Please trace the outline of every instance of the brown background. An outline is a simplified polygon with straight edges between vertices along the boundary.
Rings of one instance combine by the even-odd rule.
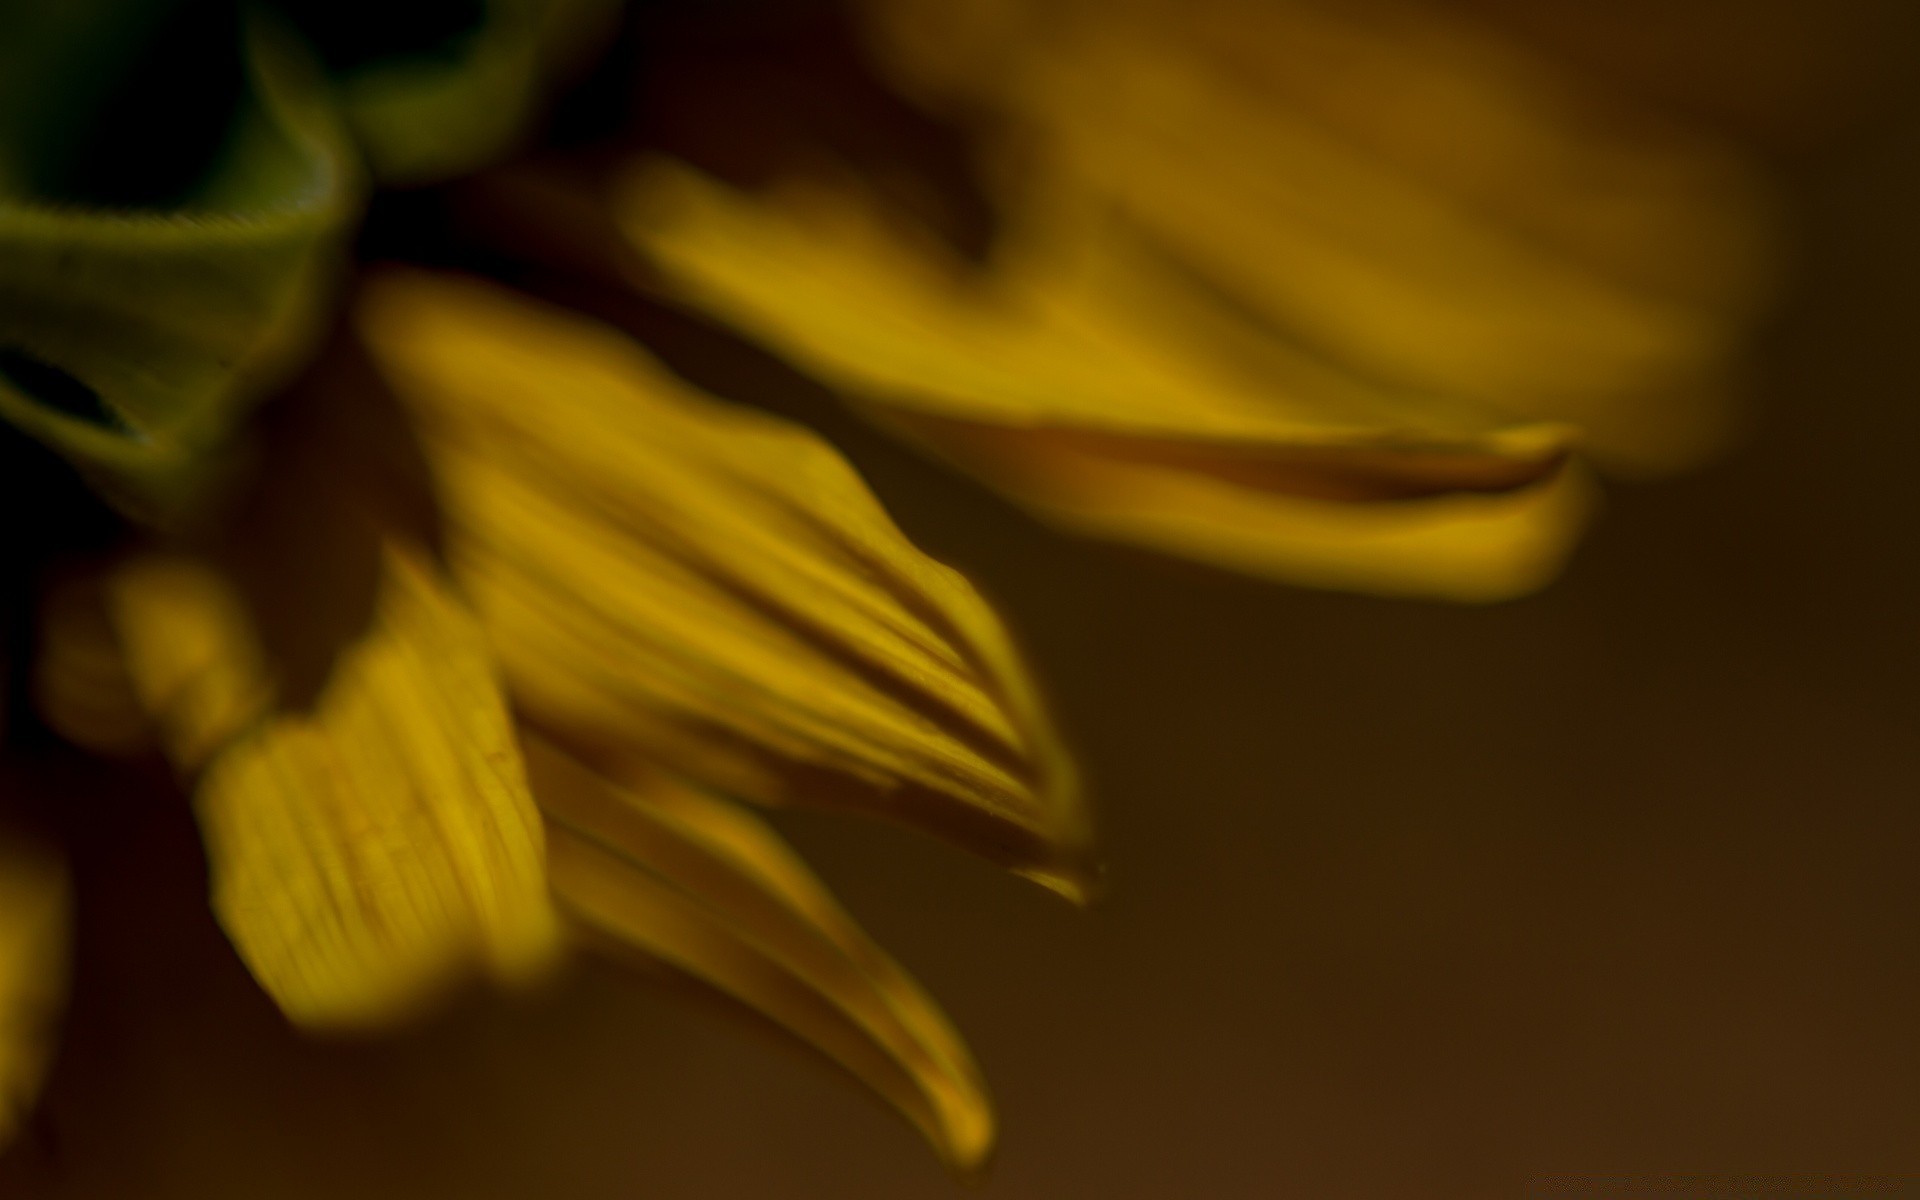
[[[991,1198],[1433,1197],[1538,1194],[1890,1194],[1920,1173],[1920,518],[1920,99],[1907,84],[1920,44],[1893,4],[1537,4],[1488,0],[1477,5],[1636,87],[1716,119],[1780,163],[1800,249],[1783,309],[1758,346],[1752,437],[1724,464],[1680,483],[1613,489],[1607,513],[1560,584],[1517,605],[1461,609],[1307,594],[1061,538],[844,421],[833,426],[915,535],[978,577],[1023,636],[1101,804],[1111,895],[1084,915],[962,856],[906,835],[826,817],[780,821],[868,926],[945,1002],[984,1060],[1005,1124]],[[311,1044],[286,1033],[204,915],[187,830],[136,795],[109,799],[82,856],[84,900],[79,995],[42,1119],[0,1167],[0,1193],[37,1198],[214,1197],[910,1198],[961,1195],[905,1125],[810,1055],[662,984],[587,965],[556,994],[519,1007],[476,1000],[423,1032],[373,1044]]]

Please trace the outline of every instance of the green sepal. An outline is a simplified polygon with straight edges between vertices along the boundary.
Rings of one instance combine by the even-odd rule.
[[[476,23],[427,53],[381,57],[340,74],[336,84],[342,108],[375,179],[385,183],[410,186],[457,176],[504,154],[529,131],[554,75],[587,58],[613,30],[621,0],[483,0]]]
[[[32,193],[16,168],[0,197],[0,415],[69,458],[121,507],[143,516],[163,513],[187,497],[209,454],[224,441],[246,406],[284,380],[312,347],[364,189],[317,69],[278,27],[249,17],[243,40],[244,86],[215,160],[177,206],[108,209]],[[0,129],[26,127],[15,111]],[[37,99],[9,92],[10,105]]]

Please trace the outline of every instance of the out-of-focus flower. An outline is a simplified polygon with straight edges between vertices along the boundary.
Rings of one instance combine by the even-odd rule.
[[[69,5],[0,4],[0,415],[66,461],[132,522],[106,551],[39,537],[36,652],[30,675],[39,719],[73,746],[107,756],[160,755],[188,785],[209,853],[214,909],[252,973],[296,1023],[322,1029],[379,1027],[423,1011],[461,982],[537,980],[569,941],[646,954],[691,973],[796,1031],[893,1101],[962,1169],[987,1154],[993,1119],[971,1059],[931,1001],[867,939],[745,802],[835,806],[930,830],[1072,896],[1088,886],[1088,821],[1072,776],[1005,630],[965,580],[917,552],[828,445],[786,421],[697,393],[610,324],[618,304],[569,313],[552,299],[649,293],[706,310],[832,384],[859,408],[1062,524],[1294,580],[1392,592],[1484,599],[1534,587],[1558,565],[1590,502],[1581,462],[1652,472],[1697,462],[1721,436],[1720,389],[1763,283],[1766,234],[1754,183],[1726,152],[1578,87],[1542,60],[1423,7],[1337,4],[864,1],[847,9],[900,106],[963,131],[965,171],[930,190],[880,143],[743,182],[669,137],[622,133],[472,176],[530,131],[547,86],[609,41],[617,6],[592,0],[448,0],[390,10],[289,0],[244,10],[214,0],[97,0]],[[58,996],[65,879],[56,856],[21,838],[0,865],[0,1045],[5,1097],[32,1094]],[[366,196],[389,184],[462,223],[430,231],[437,268],[345,269]],[[804,73],[810,43],[756,42]],[[723,105],[701,133],[751,136]]]
[[[544,972],[567,929],[589,944],[637,949],[712,983],[820,1046],[901,1107],[958,1167],[976,1166],[990,1145],[992,1121],[972,1062],[935,1007],[844,915],[771,830],[734,801],[825,804],[926,828],[1076,896],[1086,884],[1086,823],[1071,776],[1000,624],[963,579],[916,552],[833,451],[795,426],[691,392],[620,335],[482,283],[432,274],[388,274],[363,283],[353,304],[354,340],[367,356],[291,396],[256,450],[262,472],[238,509],[57,588],[48,606],[38,680],[42,713],[71,742],[106,753],[136,753],[152,740],[188,780],[211,864],[214,909],[253,975],[297,1024],[320,1029],[380,1027],[417,1013],[472,976],[519,984]]]
[[[866,937],[746,802],[829,805],[928,829],[1077,897],[1088,883],[1087,821],[1068,767],[1002,625],[964,579],[915,550],[834,450],[797,426],[696,393],[617,332],[468,276],[396,271],[352,283],[347,324],[314,370],[259,420],[242,420],[247,404],[308,354],[359,178],[436,176],[491,154],[522,117],[531,80],[526,35],[560,10],[504,3],[466,34],[453,68],[399,61],[356,72],[332,16],[298,8],[244,26],[213,5],[14,13],[22,37],[93,62],[131,22],[153,19],[138,54],[166,54],[177,31],[236,34],[243,114],[193,194],[170,209],[148,195],[102,190],[127,208],[47,202],[34,189],[75,176],[19,153],[18,190],[0,216],[5,411],[126,508],[160,525],[88,560],[69,558],[43,581],[33,695],[43,721],[73,745],[116,757],[161,753],[188,784],[208,853],[214,910],[252,974],[295,1023],[319,1030],[381,1027],[416,1014],[475,977],[516,985],[542,977],[567,941],[650,956],[708,982],[818,1046],[898,1106],[958,1169],[976,1168],[992,1145],[994,1119],[969,1054],[932,1001]],[[33,1091],[60,988],[62,872],[22,841],[4,864],[8,924],[0,930],[0,1060],[11,1120]]]

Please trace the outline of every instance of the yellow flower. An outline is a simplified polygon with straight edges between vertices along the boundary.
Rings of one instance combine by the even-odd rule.
[[[246,409],[295,373],[324,338],[327,283],[365,183],[445,178],[495,154],[527,124],[541,79],[604,29],[607,4],[513,0],[381,20],[292,1],[246,15],[217,4],[135,0],[119,6],[0,10],[0,348],[0,415],[68,460],[117,505],[154,526],[142,534],[16,551],[20,571],[45,558],[30,688],[41,719],[71,745],[122,758],[162,755],[186,786],[207,847],[213,907],[241,958],[293,1022],[316,1030],[378,1029],[429,1011],[453,989],[482,978],[516,988],[542,979],[570,943],[673,965],[788,1027],[897,1105],[957,1169],[976,1169],[993,1144],[993,1115],[970,1055],[931,1000],[867,938],[746,802],[829,806],[931,830],[1077,898],[1089,885],[1089,825],[1073,778],[1005,630],[967,581],[917,552],[833,449],[792,424],[696,393],[620,334],[470,277],[389,270],[352,284],[346,324],[293,390],[252,420]],[[0,1137],[12,1130],[43,1072],[64,979],[65,878],[57,852],[22,832],[0,860]],[[186,154],[207,105],[225,129],[177,185],[132,170],[153,140]],[[16,510],[63,499],[52,485],[21,491]],[[53,471],[14,439],[9,460]]]
[[[319,1030],[379,1028],[420,1014],[466,983],[535,984],[573,944],[665,961],[760,1011],[827,1053],[905,1112],[957,1169],[977,1168],[993,1143],[993,1117],[974,1063],[933,1002],[867,938],[749,805],[821,805],[925,829],[1077,899],[1091,886],[1089,819],[1074,777],[1006,630],[965,579],[915,550],[836,451],[796,425],[698,392],[617,327],[646,295],[704,310],[834,386],[852,405],[1064,526],[1310,584],[1475,600],[1518,593],[1556,569],[1591,503],[1584,463],[1651,473],[1694,463],[1722,437],[1721,386],[1764,281],[1765,207],[1741,163],[1712,142],[1630,112],[1512,46],[1424,7],[1243,0],[861,1],[847,10],[892,92],[859,82],[850,117],[908,111],[907,144],[942,120],[967,129],[966,171],[929,183],[892,151],[789,161],[769,177],[733,178],[666,75],[651,138],[463,177],[525,132],[546,81],[606,37],[612,6],[588,0],[491,0],[450,34],[426,8],[368,25],[297,0],[239,17],[216,3],[128,0],[126,8],[4,12],[0,121],[0,413],[148,527],[106,548],[57,547],[40,585],[31,692],[41,720],[72,745],[106,756],[164,758],[189,792],[208,852],[213,907],[243,961],[292,1021]],[[0,861],[0,1134],[37,1087],[59,998],[66,884],[57,853],[22,834]],[[397,202],[452,220],[457,263],[495,275],[390,265],[359,272],[330,335],[328,286],[370,185],[436,183]],[[206,33],[222,36],[158,58],[167,105],[218,101],[225,125],[185,185],[99,174],[164,123],[117,109],[147,50]],[[725,40],[692,73],[727,83]],[[385,253],[391,228],[376,209],[366,241]],[[40,126],[81,129],[75,152]]]
[[[642,950],[756,1007],[832,1055],[907,1113],[957,1167],[976,1167],[992,1142],[992,1118],[971,1059],[930,1000],[855,928],[770,829],[734,802],[826,804],[927,828],[1076,896],[1087,885],[1087,822],[1069,771],[1000,625],[964,580],[913,550],[842,460],[814,437],[784,422],[693,393],[623,337],[476,281],[415,272],[373,276],[354,298],[354,355],[288,402],[260,449],[260,478],[237,490],[233,514],[66,586],[50,611],[39,679],[43,711],[72,742],[125,754],[150,733],[188,779],[210,858],[214,909],[255,977],[296,1023],[323,1029],[377,1027],[414,1014],[475,975],[514,985],[540,977],[565,938]]]

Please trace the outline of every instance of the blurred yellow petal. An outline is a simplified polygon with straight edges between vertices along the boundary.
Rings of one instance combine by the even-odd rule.
[[[1274,330],[1382,379],[1477,401],[1500,415],[1575,422],[1592,453],[1631,469],[1668,470],[1698,462],[1724,435],[1726,377],[1770,280],[1773,236],[1769,196],[1751,167],[1721,142],[1663,120],[1445,4],[1381,0],[1131,0],[990,6],[992,21],[921,0],[872,0],[873,42],[898,78],[933,101],[996,109],[1029,140],[1002,172],[1043,170],[1107,200],[1150,241]]]
[[[1574,431],[1564,424],[1497,418],[1462,400],[1378,384],[1253,328],[1098,209],[1039,200],[1029,230],[1009,237],[989,275],[975,279],[928,241],[888,225],[853,188],[816,183],[753,199],[682,167],[659,161],[632,175],[627,231],[691,296],[872,405],[877,415],[1066,525],[1279,576],[1321,584],[1467,599],[1495,598],[1536,586],[1555,570],[1587,513],[1585,486],[1563,466]],[[1181,336],[1212,348],[1195,354]]]
[[[528,979],[548,961],[555,944],[555,927],[544,881],[541,834],[505,707],[479,630],[419,552],[389,540],[371,629],[345,650],[310,711],[272,711],[273,680],[240,600],[209,566],[183,559],[138,561],[116,580],[115,607],[134,682],[177,762],[189,770],[204,761],[194,800],[210,856],[214,909],[254,975],[294,1021],[318,1027],[361,1027],[407,1017],[477,970],[509,983]]]
[[[1088,825],[1076,788],[1009,640],[990,610],[959,575],[921,555],[896,529],[852,470],[823,442],[786,422],[692,392],[621,335],[478,284],[413,274],[371,284],[358,307],[359,326],[392,386],[415,415],[445,503],[448,560],[486,625],[519,708],[575,746],[665,764],[723,792],[765,803],[808,802],[848,806],[933,830],[1072,892],[1082,884]]]
[[[47,849],[9,836],[0,842],[0,1145],[13,1137],[33,1105],[54,1049],[54,1031],[68,986],[70,914],[67,872],[62,862]]]
[[[554,890],[565,911],[593,931],[672,965],[744,1002],[833,1058],[899,1108],[958,1170],[980,1167],[994,1140],[994,1117],[972,1058],[930,998],[865,935],[770,828],[738,806],[657,772],[637,772],[619,786],[537,739],[529,742],[526,753],[534,789],[549,823],[549,852]]]
[[[1256,573],[1324,587],[1465,601],[1497,600],[1534,590],[1552,577],[1590,510],[1593,489],[1583,469],[1559,466],[1540,484],[1490,493],[1465,490],[1398,499],[1349,498],[1362,489],[1391,490],[1421,484],[1416,473],[1393,464],[1393,454],[1361,450],[1293,454],[1284,446],[1267,455],[1245,446],[1135,442],[1092,436],[920,421],[908,427],[971,466],[982,478],[1039,505],[1063,524]],[[1432,476],[1456,465],[1468,474],[1528,467],[1491,456],[1433,454],[1423,469]]]
[[[1586,479],[1562,468],[1570,451],[1622,472],[1665,472],[1698,463],[1726,440],[1744,340],[1769,289],[1774,237],[1770,196],[1749,164],[1715,139],[1669,123],[1445,5],[1375,0],[1008,0],[957,6],[930,0],[867,0],[855,8],[880,68],[910,96],[970,135],[980,194],[997,219],[978,262],[941,241],[887,187],[887,164],[794,155],[784,175],[749,194],[667,159],[638,160],[613,202],[627,236],[668,291],[762,340],[896,429],[1069,527],[1311,584],[1463,599],[1491,599],[1535,588],[1558,569],[1590,506]]]
[[[127,754],[151,748],[155,733],[147,711],[134,691],[125,656],[104,589],[104,578],[88,572],[57,582],[43,599],[35,640],[34,702],[49,727],[77,746],[102,754]]]
[[[273,699],[273,681],[245,607],[228,582],[201,560],[184,557],[150,555],[123,565],[109,583],[108,604],[128,675],[138,699],[169,757],[185,772],[194,772],[265,714]]]

